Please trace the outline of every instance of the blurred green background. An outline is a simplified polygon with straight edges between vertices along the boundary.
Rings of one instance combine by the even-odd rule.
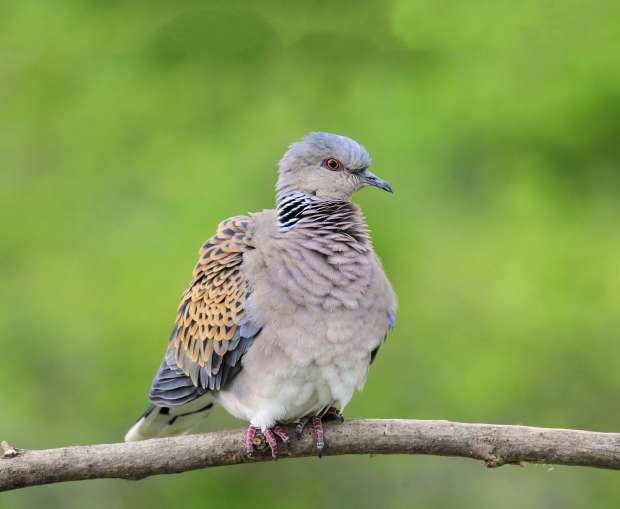
[[[374,156],[374,169],[395,186],[395,196],[368,189],[358,195],[373,232],[375,244],[401,300],[397,326],[372,368],[365,391],[349,405],[346,416],[428,418],[620,431],[620,355],[620,4],[616,1],[444,1],[292,2],[38,1],[0,2],[0,223],[1,437],[20,447],[35,448],[118,441],[146,405],[146,391],[163,353],[180,293],[186,285],[200,245],[222,218],[272,206],[276,163],[288,144],[312,130],[330,130],[359,139]],[[616,472],[543,466],[507,467],[491,471],[470,460],[424,457],[341,457],[224,468],[148,479],[137,483],[109,480],[41,487],[0,495],[1,508],[258,507],[426,508],[619,507],[620,479]],[[220,410],[212,415],[212,429],[242,426]]]

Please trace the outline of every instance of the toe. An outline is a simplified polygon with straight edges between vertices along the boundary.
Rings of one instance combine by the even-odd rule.
[[[278,451],[277,442],[274,434],[271,429],[267,429],[263,431],[265,439],[269,446],[271,450],[272,459],[277,460],[278,458]]]
[[[288,444],[290,439],[289,435],[288,434],[283,428],[281,425],[277,425],[273,427],[273,432],[281,439],[284,444]]]
[[[300,439],[303,434],[303,432],[310,419],[308,416],[306,416],[299,419],[296,423],[295,427],[295,431],[297,439]]]
[[[247,429],[246,435],[246,439],[245,443],[246,447],[246,454],[251,458],[254,454],[254,442],[257,432],[257,428],[251,425]]]
[[[320,459],[325,445],[324,440],[324,435],[322,423],[320,417],[316,416],[312,420],[313,429],[314,433],[316,450],[317,450],[317,454]]]

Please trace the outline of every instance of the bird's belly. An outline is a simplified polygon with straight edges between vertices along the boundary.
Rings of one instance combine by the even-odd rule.
[[[292,301],[288,292],[269,285],[262,287],[260,281],[255,281],[253,297],[264,293],[260,307],[255,299],[251,312],[264,327],[242,359],[243,368],[227,387],[216,396],[222,406],[235,416],[262,428],[272,426],[277,422],[290,422],[331,405],[343,408],[351,399],[356,389],[361,389],[366,379],[371,353],[382,341],[388,328],[387,303],[368,292],[365,306],[353,309],[341,307],[335,310],[327,310],[310,305],[300,306]]]
[[[315,361],[307,364],[296,364],[282,351],[264,351],[255,344],[244,359],[244,368],[226,390],[219,391],[216,395],[217,400],[229,413],[262,428],[271,427],[277,422],[292,422],[304,416],[317,413],[326,407],[333,405],[343,408],[351,399],[356,388],[360,388],[365,379],[369,361],[369,355],[360,355],[353,359],[331,355],[329,361],[322,355],[323,364]]]

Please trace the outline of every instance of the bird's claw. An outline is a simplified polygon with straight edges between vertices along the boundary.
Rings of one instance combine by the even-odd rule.
[[[246,431],[246,453],[248,457],[253,457],[255,449],[261,449],[261,445],[266,443],[270,449],[272,458],[277,461],[279,452],[276,437],[280,438],[285,445],[288,445],[290,439],[285,430],[279,425],[261,430],[251,424]]]
[[[290,439],[290,438],[288,434],[281,425],[275,425],[272,429],[274,434],[281,439],[284,444],[288,446]]]
[[[301,438],[304,430],[311,418],[310,416],[304,416],[297,421],[295,427],[295,431],[297,439]]]
[[[322,452],[324,448],[325,444],[324,439],[324,433],[321,418],[320,416],[316,416],[312,418],[312,423],[315,441],[316,451],[317,449],[317,455],[320,459],[322,456]]]
[[[330,407],[321,414],[313,416],[310,415],[303,417],[297,421],[295,429],[297,438],[300,439],[306,426],[310,422],[312,422],[313,433],[318,457],[322,457],[322,453],[325,446],[324,433],[322,422],[322,420],[334,420],[340,423],[344,423],[344,418],[341,412],[336,407]]]

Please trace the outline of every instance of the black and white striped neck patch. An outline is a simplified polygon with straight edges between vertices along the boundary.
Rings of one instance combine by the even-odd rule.
[[[311,196],[302,192],[297,191],[283,196],[277,205],[277,219],[280,229],[284,231],[291,229],[301,219],[304,212],[312,205],[313,201]]]

